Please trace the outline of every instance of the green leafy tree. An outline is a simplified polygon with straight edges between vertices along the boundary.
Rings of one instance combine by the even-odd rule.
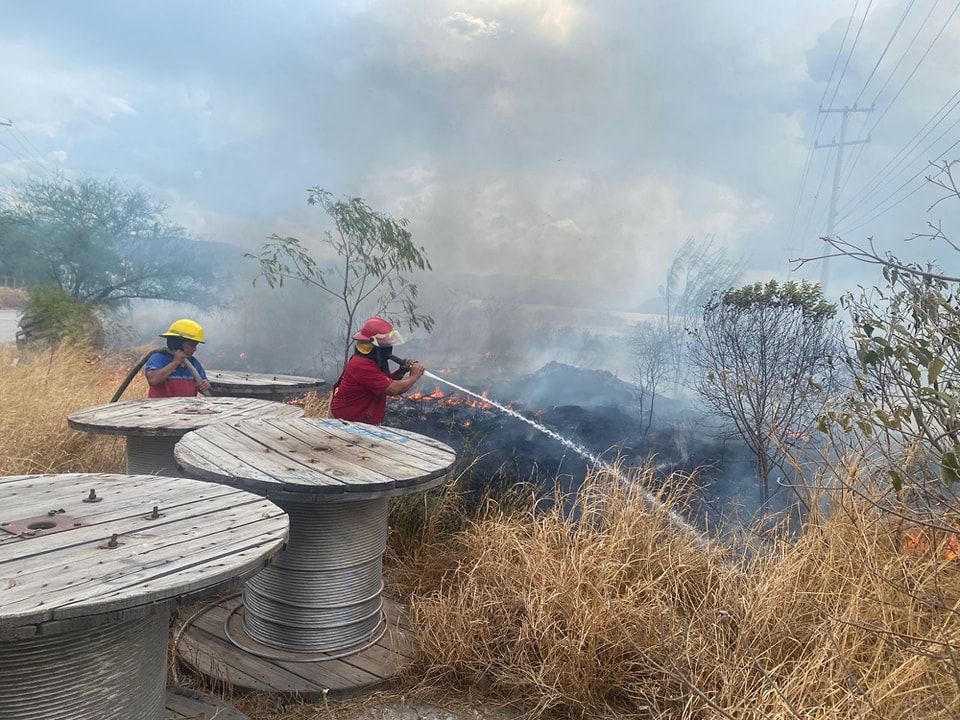
[[[165,207],[141,189],[124,187],[118,181],[87,178],[72,180],[59,176],[48,180],[37,180],[15,187],[0,200],[0,275],[22,276],[30,286],[51,285],[73,299],[100,308],[116,308],[133,299],[155,299],[188,302],[200,306],[215,304],[217,273],[222,264],[215,262],[204,246],[188,238],[183,229],[165,220]]]
[[[141,189],[125,187],[117,181],[80,178],[72,181],[59,174],[52,179],[36,180],[14,187],[0,198],[0,276],[20,277],[31,291],[39,291],[48,299],[62,296],[95,309],[95,314],[117,310],[133,299],[166,300],[209,306],[216,304],[218,275],[224,266],[209,243],[199,243],[187,237],[184,229],[167,221],[163,203],[157,202]],[[64,329],[51,320],[46,301],[26,307],[23,321],[37,334],[52,338]]]
[[[775,469],[782,469],[790,442],[812,431],[835,385],[837,358],[841,349],[835,318],[838,307],[825,301],[820,286],[815,284],[771,281],[715,293],[703,308],[703,316],[699,328],[692,333],[691,361],[698,374],[697,390],[709,409],[730,421],[755,457],[761,498],[765,502],[769,496],[769,479]]]
[[[924,465],[907,459],[932,454],[940,477],[950,486],[960,478],[960,311],[955,304],[959,285],[933,272],[932,266],[924,272],[903,272],[897,267],[885,267],[883,273],[888,285],[886,291],[861,292],[842,299],[852,319],[852,351],[848,360],[854,373],[854,389],[843,408],[828,413],[826,418],[849,432],[854,430],[881,438],[894,488],[899,490],[912,478],[920,481],[929,471]]]
[[[335,252],[338,260],[327,263],[321,262],[296,238],[271,234],[258,255],[248,253],[244,256],[259,262],[260,272],[254,283],[262,277],[271,288],[283,286],[285,280],[294,280],[319,289],[340,305],[343,333],[343,361],[348,360],[351,335],[364,317],[375,314],[393,318],[398,316],[408,328],[422,327],[429,333],[433,327],[433,317],[418,312],[418,288],[409,276],[417,271],[432,270],[423,247],[414,244],[406,219],[396,219],[373,209],[361,198],[334,199],[331,193],[319,186],[308,189],[308,205],[321,207],[333,222],[334,230],[325,230],[321,242]]]
[[[799,259],[799,265],[828,257],[843,257],[880,268],[884,285],[847,294],[841,302],[851,315],[851,351],[847,359],[853,374],[853,389],[844,397],[845,403],[825,414],[822,429],[838,427],[850,434],[877,440],[874,449],[883,455],[895,490],[908,487],[939,497],[939,490],[928,481],[943,480],[942,490],[950,491],[960,477],[960,311],[957,300],[960,295],[960,277],[942,272],[937,264],[903,261],[891,252],[879,252],[872,237],[860,245],[835,237],[822,237],[831,250],[824,257]],[[959,200],[960,194],[952,173],[956,161],[933,165],[937,172],[926,177],[930,184],[944,192],[934,205],[948,199]],[[939,224],[928,223],[929,232],[915,233],[913,238],[944,244],[956,251],[960,249]]]

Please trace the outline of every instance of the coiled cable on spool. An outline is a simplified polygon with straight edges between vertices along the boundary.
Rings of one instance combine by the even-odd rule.
[[[224,620],[223,625],[224,635],[229,642],[248,653],[265,659],[289,662],[304,662],[311,663],[338,660],[360,653],[377,644],[386,632],[388,625],[385,613],[380,612],[379,621],[372,633],[363,643],[352,646],[345,650],[333,653],[324,653],[320,655],[310,655],[283,653],[270,653],[258,648],[251,647],[235,637],[229,627],[231,620],[244,606],[240,604],[232,610]]]
[[[157,612],[144,617],[119,623],[109,623],[78,631],[34,636],[23,640],[5,641],[0,660],[0,717],[21,720],[47,720],[52,717],[68,717],[72,720],[97,720],[120,717],[131,720],[163,720],[165,716],[167,635],[169,619],[167,613]]]
[[[243,592],[245,611],[243,621],[244,630],[252,639],[271,647],[302,652],[334,652],[366,642],[384,623],[382,603],[382,558],[386,547],[388,498],[379,499],[322,505],[276,502],[288,515],[290,522],[289,542],[272,564],[246,582]]]
[[[167,476],[178,477],[182,475],[177,465],[174,453],[174,447],[180,438],[176,436],[145,436],[127,435],[126,456],[128,474],[163,475]]]

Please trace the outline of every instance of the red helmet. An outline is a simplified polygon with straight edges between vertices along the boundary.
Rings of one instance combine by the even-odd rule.
[[[404,340],[396,329],[387,321],[379,317],[371,317],[365,321],[360,331],[352,336],[354,340],[371,342],[376,346],[389,346],[398,345],[404,342]]]

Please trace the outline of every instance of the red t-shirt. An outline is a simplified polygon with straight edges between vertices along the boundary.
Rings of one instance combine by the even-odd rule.
[[[335,391],[330,407],[331,415],[335,418],[347,421],[380,424],[384,417],[386,405],[386,390],[393,381],[387,374],[382,371],[373,359],[355,354],[348,361],[338,387]]]

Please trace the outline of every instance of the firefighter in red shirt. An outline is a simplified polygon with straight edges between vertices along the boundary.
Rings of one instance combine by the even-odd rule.
[[[343,420],[381,425],[385,413],[387,396],[397,396],[409,391],[424,373],[425,369],[419,361],[403,361],[397,370],[391,371],[388,364],[394,346],[404,342],[398,331],[387,321],[379,317],[370,317],[353,337],[356,342],[354,354],[348,361],[340,378],[334,386],[330,409],[332,417]]]

